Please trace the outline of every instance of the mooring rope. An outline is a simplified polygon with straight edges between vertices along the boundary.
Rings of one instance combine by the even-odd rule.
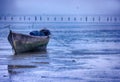
[[[57,41],[57,42],[61,44],[65,47],[66,47],[66,50],[71,51],[72,49],[73,48],[63,42],[59,40],[55,37],[52,37],[53,39]]]
[[[11,27],[10,29],[11,25],[6,25],[8,26],[0,27],[0,29],[3,29],[8,28],[10,31]]]

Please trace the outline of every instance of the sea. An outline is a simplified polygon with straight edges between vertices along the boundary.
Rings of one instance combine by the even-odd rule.
[[[8,33],[9,35],[9,30],[8,26],[4,24],[0,26],[0,82],[120,82],[120,25],[118,24],[107,24],[109,25],[103,24],[91,24],[59,23],[37,23],[31,24],[19,23],[13,24],[14,23],[10,24],[10,28],[12,31],[29,35],[29,31],[30,32],[34,30],[39,30],[43,28],[48,28],[51,32],[50,40],[47,47],[47,49],[48,50],[39,52],[39,51],[35,52],[21,53],[23,54],[14,55],[14,50],[12,50],[11,46],[8,41],[7,39]]]

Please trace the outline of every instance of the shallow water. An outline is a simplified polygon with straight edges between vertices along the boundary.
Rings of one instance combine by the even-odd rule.
[[[47,51],[39,52],[33,52],[16,55],[14,55],[14,53],[10,45],[7,40],[7,36],[9,32],[8,28],[4,29],[0,29],[0,74],[1,72],[0,78],[0,82],[52,82],[119,82],[120,80],[120,30],[120,26],[118,25],[83,25],[75,24],[77,25],[71,24],[46,24],[34,25],[34,26],[27,24],[14,24],[11,28],[13,31],[28,34],[30,31],[35,30],[39,30],[41,26],[42,27],[46,27],[51,30],[52,34],[50,41],[47,48]]]

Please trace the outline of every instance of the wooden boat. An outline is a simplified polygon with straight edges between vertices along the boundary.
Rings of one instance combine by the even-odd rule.
[[[8,36],[8,40],[15,52],[15,54],[26,52],[30,51],[39,50],[46,50],[46,48],[50,38],[48,34],[48,36],[35,36],[29,35],[18,33],[12,32],[11,29]]]

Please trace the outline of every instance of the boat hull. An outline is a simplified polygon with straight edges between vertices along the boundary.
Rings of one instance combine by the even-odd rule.
[[[46,50],[47,45],[49,41],[49,36],[34,36],[28,35],[17,33],[10,31],[9,35],[8,36],[8,40],[15,52],[15,54],[26,52],[37,50]]]

